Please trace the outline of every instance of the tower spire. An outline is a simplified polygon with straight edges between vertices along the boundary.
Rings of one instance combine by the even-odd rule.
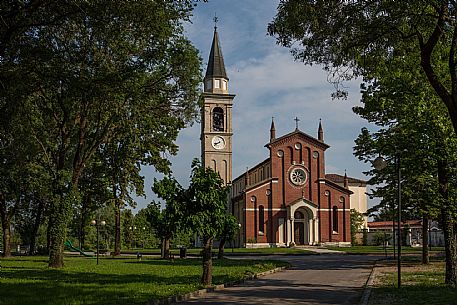
[[[318,135],[318,140],[323,142],[324,140],[324,134],[322,126],[321,119],[319,119]]]
[[[212,78],[223,78],[228,79],[225,68],[224,61],[221,48],[220,46],[218,34],[217,29],[217,25],[218,19],[215,15],[214,20],[215,24],[214,29],[214,34],[210,53],[206,72],[205,79]]]
[[[270,130],[270,142],[271,142],[275,139],[276,135],[275,134],[275,130],[274,117],[272,117],[272,120]]]

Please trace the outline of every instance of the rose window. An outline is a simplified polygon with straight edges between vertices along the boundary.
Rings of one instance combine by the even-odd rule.
[[[301,168],[294,168],[290,173],[290,180],[293,184],[298,185],[302,185],[306,183],[306,180],[307,176],[305,170]]]

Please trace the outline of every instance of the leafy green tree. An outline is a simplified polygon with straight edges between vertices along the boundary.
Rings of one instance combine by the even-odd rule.
[[[419,67],[414,56],[409,56],[405,50],[398,49],[397,52],[405,51],[403,58],[393,57],[380,64],[362,86],[362,99],[363,107],[355,107],[353,111],[380,128],[373,133],[364,128],[356,141],[355,154],[360,160],[368,162],[381,154],[394,161],[399,155],[401,159],[402,209],[402,219],[409,217],[426,219],[440,216],[446,238],[446,282],[450,284],[455,282],[456,260],[454,227],[457,213],[451,192],[452,186],[449,182],[452,178],[455,171],[454,161],[457,150],[457,140],[445,108],[438,100],[431,87],[425,81],[426,77]],[[397,170],[395,162],[390,162],[388,167],[382,171],[371,170],[367,173],[374,177],[369,181],[373,184],[385,184],[377,189],[370,196],[383,198],[377,208],[388,217],[389,211],[397,211]],[[424,250],[423,261],[428,262],[428,253]],[[428,238],[426,233],[423,238]]]
[[[357,244],[356,234],[360,232],[363,228],[363,225],[365,221],[364,215],[356,210],[354,209],[350,209],[350,216],[351,236],[351,242],[352,246]]]
[[[31,128],[29,135],[41,149],[46,158],[46,169],[50,177],[53,196],[49,200],[50,267],[63,267],[63,245],[73,208],[81,199],[78,186],[82,174],[100,148],[115,139],[117,135],[137,137],[145,146],[146,159],[140,162],[161,168],[163,163],[163,152],[175,153],[177,148],[174,143],[178,130],[197,116],[198,87],[201,79],[200,62],[197,51],[185,37],[182,22],[189,20],[194,1],[118,1],[113,2],[76,0],[59,4],[58,10],[50,1],[28,3],[7,1],[5,19],[0,28],[1,41],[0,82],[4,88],[0,93],[0,107],[6,108],[16,104],[29,112]]]
[[[389,2],[376,0],[364,1],[309,1],[285,0],[279,4],[278,13],[268,29],[269,33],[277,38],[278,43],[291,48],[295,58],[307,64],[318,63],[323,65],[337,86],[343,81],[362,76],[368,85],[364,89],[364,100],[372,98],[371,109],[365,106],[366,111],[362,115],[372,122],[376,121],[387,128],[372,135],[365,131],[365,136],[359,137],[356,149],[364,150],[365,157],[372,158],[382,149],[385,155],[393,156],[401,152],[402,163],[406,164],[402,180],[406,190],[404,194],[412,204],[408,208],[421,207],[421,214],[431,213],[429,207],[439,206],[446,238],[446,284],[456,284],[456,252],[454,227],[455,223],[455,213],[450,192],[455,134],[457,130],[457,113],[456,40],[454,36],[456,29],[455,17],[456,7],[454,1],[425,1]],[[414,183],[426,182],[429,176],[435,177],[435,200],[425,208],[408,188],[412,191]],[[394,177],[395,170],[393,166],[377,176],[372,182],[386,181],[390,184],[378,192],[387,195],[395,182]],[[345,97],[346,92],[337,87],[336,97]],[[397,149],[384,148],[386,143],[393,143]],[[451,123],[440,108],[445,106]],[[448,126],[453,126],[453,137],[449,136]],[[373,140],[371,144],[362,142],[371,136]],[[360,148],[366,144],[365,149]]]
[[[218,259],[222,259],[224,255],[224,248],[227,241],[231,241],[233,240],[240,229],[240,226],[236,218],[232,215],[226,215],[225,219],[224,217],[224,222],[223,227],[221,231],[218,235],[217,237],[219,240],[219,244]]]
[[[172,177],[165,177],[159,181],[155,179],[152,188],[157,195],[164,200],[166,204],[162,211],[159,203],[153,202],[148,206],[148,219],[152,227],[161,239],[161,252],[162,258],[168,259],[170,256],[170,239],[176,234],[180,228],[184,227],[183,224],[184,211],[185,191],[177,181]]]
[[[211,285],[212,281],[212,247],[214,239],[222,232],[225,224],[227,205],[227,189],[224,184],[218,173],[210,168],[206,168],[195,158],[192,163],[192,169],[190,186],[187,191],[187,200],[183,201],[185,204],[186,219],[187,225],[197,232],[202,237],[203,243],[202,257],[203,265],[202,284],[207,285]]]
[[[425,76],[424,82],[432,87],[436,99],[446,106],[454,128],[457,133],[457,40],[455,36],[457,29],[457,4],[453,1],[427,1],[423,0],[405,1],[383,1],[379,0],[357,1],[332,0],[324,1],[284,0],[279,3],[277,14],[268,27],[269,34],[276,37],[277,43],[290,48],[295,59],[306,64],[323,64],[333,82],[337,85],[343,81],[361,76],[371,78],[370,74],[376,71],[387,59],[407,56],[415,59],[415,66],[421,69]],[[346,92],[339,87],[336,96],[345,96]]]
[[[24,119],[27,119],[28,112],[16,105],[9,105],[12,107],[5,107],[0,113],[0,154],[0,222],[2,227],[3,239],[3,256],[11,256],[11,227],[13,219],[18,223],[19,233],[27,234],[26,239],[33,244],[36,233],[31,225],[35,220],[40,218],[44,208],[38,201],[45,199],[45,194],[49,185],[47,184],[48,178],[40,162],[42,154],[34,141],[28,137],[30,130],[28,124],[23,124]],[[39,212],[34,215],[34,212]]]
[[[146,208],[142,208],[144,209],[140,209],[134,217],[134,223],[137,228],[136,233],[136,239],[140,244],[142,248],[149,248],[155,246],[157,243],[157,239],[154,233],[154,231],[150,224],[148,220],[148,213]]]

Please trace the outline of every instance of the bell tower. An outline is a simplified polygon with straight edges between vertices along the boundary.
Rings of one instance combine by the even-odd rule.
[[[202,163],[205,167],[209,167],[218,172],[226,185],[232,182],[232,106],[235,95],[229,94],[228,87],[229,79],[226,73],[224,62],[218,36],[217,28],[215,25],[213,39],[206,72],[204,80],[203,104],[202,108],[201,143]]]

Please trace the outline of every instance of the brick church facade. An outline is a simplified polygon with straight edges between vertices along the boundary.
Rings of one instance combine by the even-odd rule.
[[[319,122],[318,138],[314,138],[298,129],[276,139],[274,122],[272,122],[270,133],[270,142],[264,146],[271,152],[269,158],[256,165],[237,178],[233,180],[231,196],[231,210],[241,225],[241,231],[238,240],[239,245],[248,247],[263,246],[280,246],[328,244],[333,243],[341,245],[350,243],[350,197],[352,193],[348,188],[346,175],[344,185],[338,184],[326,178],[325,169],[325,151],[330,147],[323,141],[323,133],[322,126]]]
[[[264,146],[270,151],[269,158],[254,166],[236,179],[232,179],[232,108],[235,95],[229,93],[229,80],[225,68],[216,26],[204,82],[201,135],[202,163],[218,172],[226,185],[231,185],[231,194],[227,208],[239,221],[241,228],[237,242],[239,246],[276,246],[315,245],[325,243],[350,244],[350,197],[352,193],[348,187],[348,178],[344,176],[344,183],[330,180],[325,173],[325,151],[330,147],[324,141],[324,134],[320,122],[317,139],[299,130],[297,121],[297,127],[293,132],[277,138],[273,120],[270,131],[270,141]]]

